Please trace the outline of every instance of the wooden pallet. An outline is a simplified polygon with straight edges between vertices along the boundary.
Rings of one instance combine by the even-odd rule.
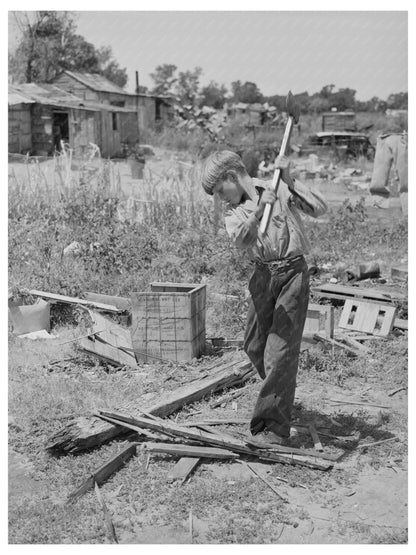
[[[338,326],[340,328],[371,334],[375,336],[381,336],[385,337],[389,335],[392,329],[397,309],[396,307],[370,302],[365,302],[348,299],[345,302]]]

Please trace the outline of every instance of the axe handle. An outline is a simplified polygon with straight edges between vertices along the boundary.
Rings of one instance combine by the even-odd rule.
[[[294,123],[294,118],[291,116],[289,116],[286,126],[279,154],[279,156],[285,155],[289,142]],[[273,205],[267,203],[265,207],[260,225],[260,234],[263,235],[266,233],[267,229],[270,219]],[[281,169],[277,168],[274,172],[272,183],[272,188],[276,194],[277,193],[281,177]]]

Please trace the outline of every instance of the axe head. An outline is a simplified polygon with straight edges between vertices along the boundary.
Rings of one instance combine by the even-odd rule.
[[[298,104],[296,103],[293,95],[291,91],[289,91],[286,100],[286,110],[287,114],[293,118],[294,122],[294,123],[298,123],[300,114],[300,108]]]

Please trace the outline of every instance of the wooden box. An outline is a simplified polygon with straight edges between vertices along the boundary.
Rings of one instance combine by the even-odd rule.
[[[182,283],[151,283],[151,292],[138,292],[132,294],[132,326],[131,330],[133,347],[138,362],[175,361],[187,361],[200,356],[203,351],[205,344],[206,285]]]

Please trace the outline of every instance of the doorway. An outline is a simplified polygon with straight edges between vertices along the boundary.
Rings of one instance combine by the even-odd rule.
[[[61,140],[65,143],[69,143],[69,114],[66,112],[53,112],[53,137],[54,149],[59,152],[62,151]]]

